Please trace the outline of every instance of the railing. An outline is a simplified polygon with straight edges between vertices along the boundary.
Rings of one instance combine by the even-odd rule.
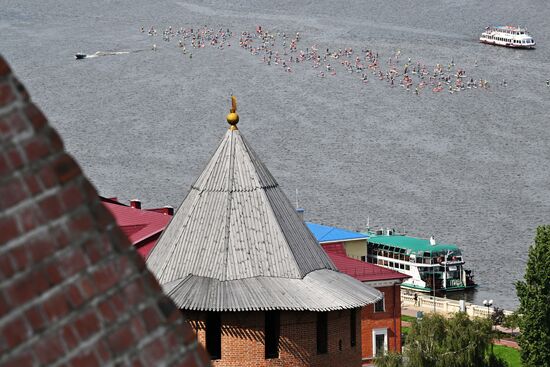
[[[414,293],[408,290],[401,289],[401,298],[403,305],[422,309],[422,308],[430,310],[430,311],[434,309],[434,297],[432,296],[417,293],[417,299],[415,305]],[[460,301],[439,297],[435,297],[435,311],[442,313],[456,313],[461,311],[461,303]],[[468,302],[464,302],[464,310],[469,316],[476,317],[486,317],[494,312],[494,307],[489,307],[473,304]],[[503,311],[506,316],[513,314],[512,311],[505,310]]]

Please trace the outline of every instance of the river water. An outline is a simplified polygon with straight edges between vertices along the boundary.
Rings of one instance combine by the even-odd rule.
[[[102,195],[128,199],[139,197],[146,206],[179,205],[224,133],[231,92],[239,98],[240,129],[293,201],[297,188],[299,205],[305,207],[307,220],[354,229],[364,229],[369,218],[371,226],[394,227],[412,234],[460,245],[480,287],[467,297],[478,303],[492,297],[496,306],[513,309],[518,303],[513,283],[523,276],[528,250],[538,225],[550,222],[550,167],[549,124],[550,90],[544,82],[550,77],[549,25],[550,9],[546,0],[507,1],[447,0],[326,1],[142,1],[76,1],[0,0],[0,50],[64,139],[67,149],[74,155]],[[320,48],[374,49],[384,61],[399,50],[402,58],[429,65],[454,63],[475,79],[488,79],[491,88],[435,93],[427,88],[417,95],[400,87],[393,88],[371,75],[367,85],[339,68],[337,75],[320,78],[310,65],[297,65],[291,73],[262,61],[237,45],[238,33],[253,30],[259,24],[272,32],[301,33],[300,48],[315,44]],[[140,26],[151,27],[226,27],[235,33],[232,47],[192,50],[192,60],[174,44],[139,32]],[[528,27],[538,44],[536,50],[515,50],[478,44],[477,39],[485,26],[496,24],[518,24]],[[74,61],[75,52],[142,51]],[[152,42],[157,44],[157,52],[151,51]]]

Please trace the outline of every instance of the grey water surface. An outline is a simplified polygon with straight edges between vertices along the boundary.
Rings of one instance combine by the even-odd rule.
[[[251,1],[224,1],[120,0],[100,1],[0,0],[0,50],[35,100],[61,134],[70,153],[74,155],[101,194],[125,200],[140,198],[145,206],[179,205],[224,134],[231,93],[239,98],[240,129],[293,201],[296,189],[307,220],[354,229],[364,229],[369,217],[371,225],[391,227],[424,237],[435,236],[438,241],[460,245],[481,286],[467,297],[478,303],[491,297],[499,307],[514,309],[518,304],[513,283],[524,275],[528,249],[538,225],[550,223],[550,133],[549,124],[550,90],[545,83],[550,77],[550,8],[546,0],[504,1],[451,0]],[[291,74],[276,66],[269,66],[237,45],[240,31],[254,31],[256,24],[274,32],[301,33],[300,47],[371,49],[379,53],[382,62],[400,50],[402,58],[433,66],[452,62],[466,70],[468,77],[488,79],[490,89],[472,89],[452,94],[425,89],[418,95],[372,77],[366,85],[340,68],[336,76],[320,78],[310,64],[296,66]],[[166,42],[139,32],[141,25],[147,29],[153,24],[160,30],[170,26],[228,28],[234,33],[231,47],[191,50],[193,58],[183,55],[174,42]],[[535,50],[515,50],[479,44],[477,40],[486,25],[517,24],[528,27],[538,44]],[[100,51],[142,51],[75,61],[74,54],[80,51],[90,54]],[[151,52],[152,42],[159,48]]]

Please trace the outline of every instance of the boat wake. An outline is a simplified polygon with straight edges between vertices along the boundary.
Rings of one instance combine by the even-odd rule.
[[[126,54],[135,53],[143,51],[146,51],[143,49],[139,49],[141,50],[125,51],[98,51],[93,54],[89,54],[79,53],[75,54],[75,57],[77,60],[84,59],[96,58],[102,56],[122,55]]]

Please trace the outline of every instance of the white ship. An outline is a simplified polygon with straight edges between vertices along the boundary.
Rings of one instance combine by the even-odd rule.
[[[406,236],[389,229],[381,229],[373,232],[369,231],[364,233],[368,235],[367,244],[367,262],[398,271],[411,277],[402,283],[400,287],[422,292],[431,292],[435,291],[440,292],[458,291],[477,287],[472,271],[464,268],[465,261],[460,250],[456,245],[436,243],[435,238],[426,239]]]
[[[532,37],[528,33],[526,29],[512,26],[497,26],[493,27],[487,27],[480,37],[480,42],[495,45],[513,48],[534,48],[536,43]]]

